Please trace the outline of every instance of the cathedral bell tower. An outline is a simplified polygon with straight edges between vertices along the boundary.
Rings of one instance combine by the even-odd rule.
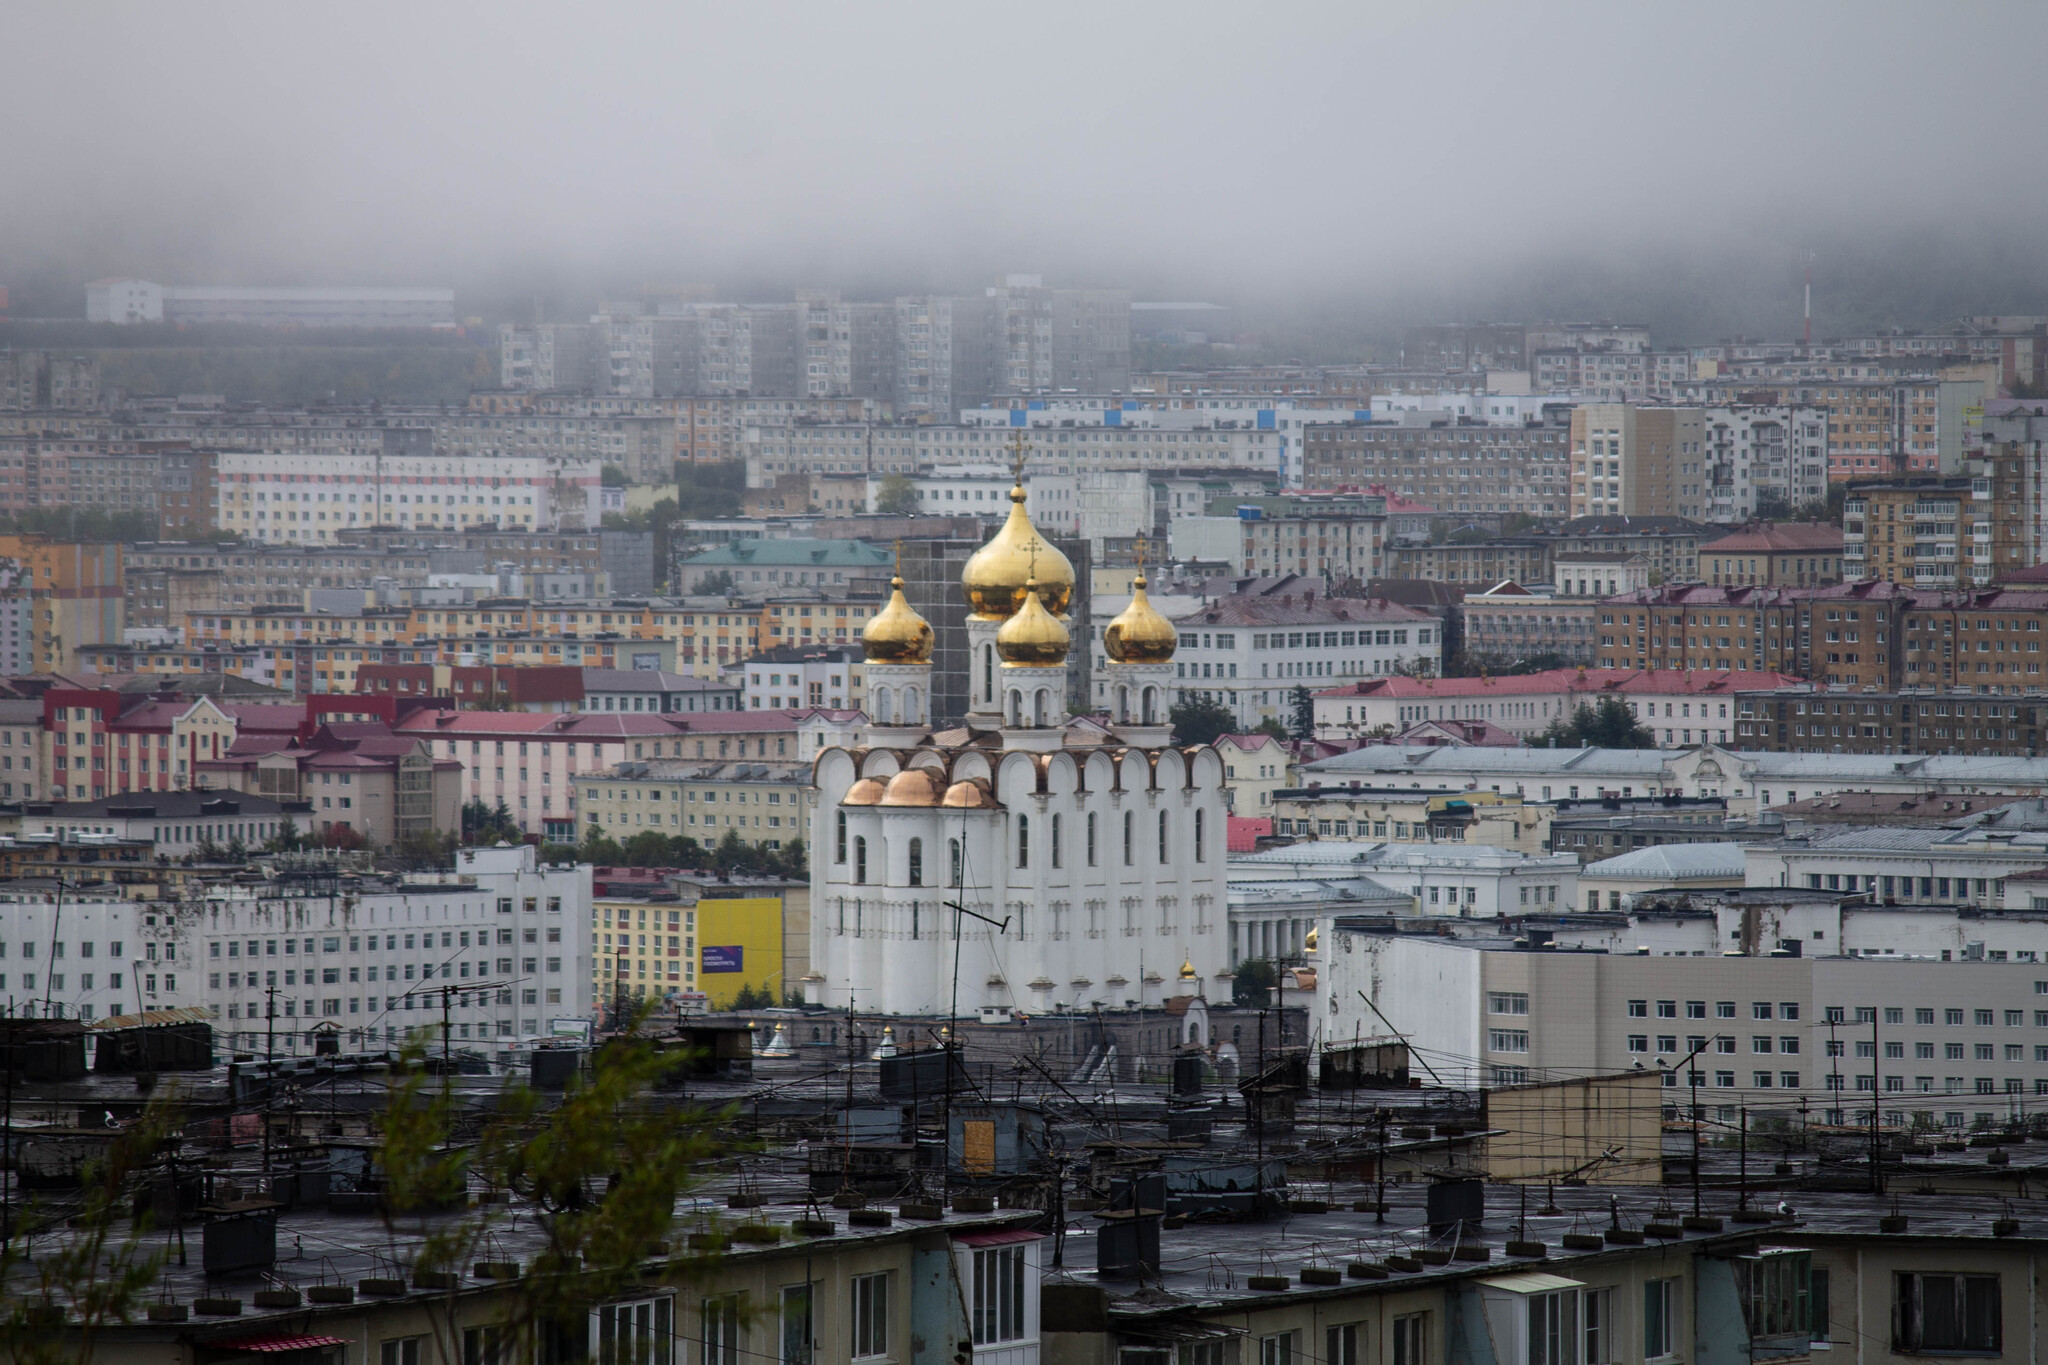
[[[908,747],[929,733],[933,636],[932,626],[908,604],[903,591],[900,566],[891,583],[891,597],[883,610],[870,620],[862,631],[869,722],[864,743],[874,747]]]
[[[1112,732],[1120,739],[1137,748],[1160,748],[1171,742],[1171,727],[1168,716],[1173,659],[1178,635],[1172,624],[1149,603],[1141,543],[1139,549],[1139,571],[1134,579],[1131,603],[1103,630],[1104,651],[1109,661],[1104,670]]]
[[[1043,614],[1058,621],[1066,616],[1074,593],[1075,576],[1071,561],[1041,536],[1027,514],[1023,472],[1024,447],[1020,438],[1015,447],[1016,469],[1008,518],[995,535],[969,558],[962,572],[962,585],[970,610],[967,626],[970,647],[968,724],[977,729],[996,730],[1009,723],[1002,673],[1005,662],[997,636],[1010,621],[1025,610],[1028,598],[1035,597]],[[1060,718],[1044,722],[1053,726],[1064,718],[1065,694],[1062,689],[1056,703]],[[1060,688],[1065,688],[1064,646],[1060,653]],[[1043,627],[1034,626],[1028,634],[1043,635]],[[1041,651],[1042,641],[1035,639],[1031,651]]]

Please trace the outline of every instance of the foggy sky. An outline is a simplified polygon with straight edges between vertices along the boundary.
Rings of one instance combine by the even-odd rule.
[[[638,284],[712,282],[728,297],[769,297],[797,284],[839,285],[853,295],[974,287],[1005,271],[1040,271],[1057,283],[1130,285],[1144,298],[1289,299],[1310,310],[1339,299],[1444,316],[1563,309],[1584,314],[1685,306],[1742,326],[1750,297],[1773,324],[1806,248],[1820,252],[1815,276],[1866,293],[1907,264],[1954,279],[1886,309],[1975,305],[2041,312],[2048,196],[2039,77],[2048,13],[2040,4],[1712,4],[944,5],[100,4],[14,2],[0,16],[10,57],[0,176],[0,281],[128,273],[175,281],[448,283],[475,297],[623,292]]]

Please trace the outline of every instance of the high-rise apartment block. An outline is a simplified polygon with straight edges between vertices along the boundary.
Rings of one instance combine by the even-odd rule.
[[[1571,473],[1570,511],[1574,517],[1599,515],[1705,517],[1708,505],[1705,412],[1696,408],[1659,408],[1601,403],[1575,408],[1570,425]]]

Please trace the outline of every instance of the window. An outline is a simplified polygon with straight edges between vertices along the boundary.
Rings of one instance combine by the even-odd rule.
[[[421,1365],[423,1337],[416,1336],[382,1341],[380,1351],[380,1365]]]
[[[1517,992],[1491,992],[1489,996],[1489,1013],[1504,1015],[1528,1015],[1528,994]]]
[[[1134,865],[1134,812],[1125,811],[1123,821],[1123,861],[1126,866]]]
[[[1263,1336],[1259,1340],[1259,1365],[1295,1365],[1300,1355],[1298,1348],[1298,1333],[1293,1331]]]
[[[1896,1273],[1893,1317],[1894,1351],[1913,1353],[1962,1352],[1997,1354],[2003,1349],[1999,1278],[1994,1275],[1969,1275]]]
[[[1499,1052],[1528,1052],[1528,1036],[1527,1030],[1493,1029],[1488,1032],[1488,1050]]]
[[[1559,1291],[1528,1296],[1529,1329],[1528,1346],[1528,1365],[1578,1365],[1576,1357],[1578,1295],[1576,1291]]]
[[[865,884],[867,880],[867,843],[864,837],[857,837],[853,840],[855,857],[853,881],[857,884]]]
[[[672,1298],[665,1296],[653,1299],[601,1305],[591,1310],[590,1347],[592,1365],[671,1365],[673,1336]]]
[[[1055,812],[1051,817],[1050,830],[1049,851],[1051,866],[1056,869],[1062,867],[1061,834],[1061,815]]]
[[[1647,1017],[1647,1000],[1628,1000],[1627,1005],[1627,1011],[1628,1017],[1637,1018]]]
[[[950,861],[950,872],[949,885],[953,887],[963,887],[963,855],[962,844],[959,839],[953,839],[949,841]]]
[[[741,1365],[741,1300],[738,1294],[703,1299],[700,1309],[700,1357],[698,1365]]]
[[[1823,1267],[1811,1267],[1809,1271],[1810,1339],[1816,1342],[1831,1341],[1829,1287],[1829,1271]]]
[[[811,1365],[816,1356],[811,1305],[812,1288],[808,1283],[782,1287],[780,1295],[781,1365]]]
[[[1323,1365],[1363,1365],[1359,1341],[1360,1336],[1359,1325],[1354,1323],[1330,1327],[1326,1332],[1326,1349]]]
[[[1670,1356],[1675,1353],[1677,1297],[1678,1282],[1675,1278],[1651,1279],[1644,1283],[1644,1303],[1643,1324],[1644,1342],[1643,1353],[1646,1360]]]
[[[852,1285],[852,1321],[853,1333],[852,1356],[856,1358],[885,1356],[889,1354],[889,1316],[888,1275],[884,1273],[853,1276]]]
[[[1429,1314],[1425,1312],[1395,1317],[1392,1324],[1392,1365],[1428,1365],[1428,1336]]]
[[[1790,1346],[1793,1338],[1802,1344],[1807,1337],[1811,1318],[1809,1288],[1810,1252],[1795,1250],[1767,1250],[1758,1255],[1735,1258],[1734,1269],[1737,1289],[1753,1343],[1776,1339]]]
[[[1157,829],[1158,862],[1163,866],[1167,864],[1169,857],[1168,832],[1168,812],[1163,810],[1158,812]]]
[[[913,837],[908,842],[908,867],[907,884],[914,887],[923,886],[923,854],[921,838]]]
[[[1582,1301],[1584,1365],[1610,1365],[1614,1354],[1611,1289],[1591,1289],[1584,1291]]]
[[[1025,815],[1019,815],[1017,822],[1016,867],[1021,868],[1029,868],[1029,818]]]
[[[1086,865],[1092,867],[1097,864],[1097,816],[1092,812],[1086,815],[1085,828],[1086,850]]]
[[[975,1248],[972,1259],[971,1324],[973,1344],[978,1345],[1021,1339],[1025,1333],[1024,1308],[1026,1244]]]
[[[842,864],[846,862],[847,852],[847,813],[841,810],[836,816],[835,862]],[[505,908],[510,909],[508,904]]]

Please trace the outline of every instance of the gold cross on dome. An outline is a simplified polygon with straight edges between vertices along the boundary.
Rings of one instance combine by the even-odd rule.
[[[1011,450],[1015,458],[1013,467],[1015,480],[1021,484],[1028,447],[1024,430],[1020,428],[1014,431],[1011,444]]]

